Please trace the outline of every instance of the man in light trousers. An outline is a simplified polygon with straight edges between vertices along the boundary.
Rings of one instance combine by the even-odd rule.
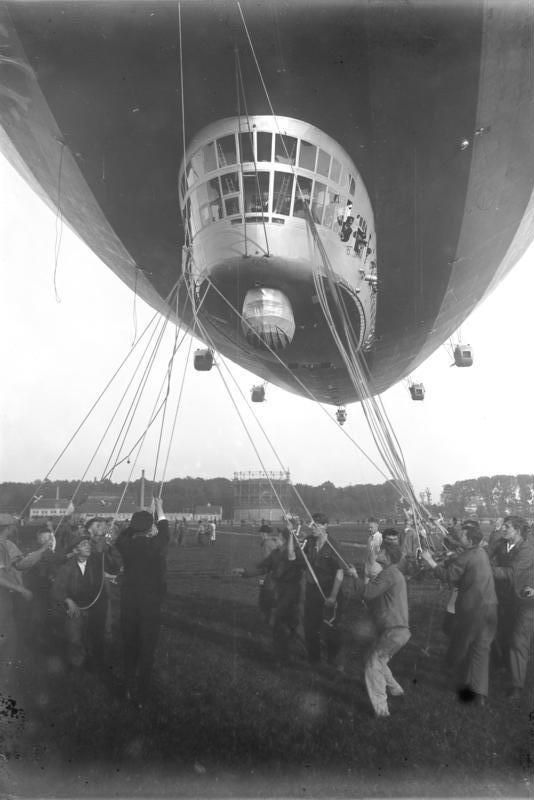
[[[378,553],[376,558],[383,570],[367,584],[358,580],[357,588],[367,603],[374,621],[377,635],[365,664],[365,682],[369,698],[377,717],[389,717],[387,694],[394,696],[403,696],[404,690],[394,677],[389,667],[389,661],[410,639],[406,581],[398,566],[402,556],[401,548],[396,544],[386,542]],[[352,568],[349,572],[357,579],[356,569]]]

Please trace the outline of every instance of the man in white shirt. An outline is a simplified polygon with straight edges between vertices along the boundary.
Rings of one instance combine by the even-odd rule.
[[[208,524],[209,534],[209,538],[210,544],[215,544],[216,540],[216,524],[214,519],[212,519]]]
[[[379,529],[379,525],[376,519],[370,517],[368,527],[368,533],[367,550],[364,567],[364,580],[366,584],[375,577],[382,571],[382,567],[376,559],[382,545],[382,535]]]

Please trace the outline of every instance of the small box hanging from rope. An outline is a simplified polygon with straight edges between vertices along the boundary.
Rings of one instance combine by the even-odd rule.
[[[199,349],[195,351],[194,358],[194,366],[195,370],[200,371],[208,371],[212,369],[213,363],[213,354],[212,350],[208,349]]]
[[[411,384],[409,388],[412,400],[417,401],[423,401],[425,396],[425,389],[423,383],[415,383]]]
[[[473,362],[473,356],[472,349],[470,345],[464,345],[458,344],[454,350],[454,362],[457,367],[467,367],[472,366]]]

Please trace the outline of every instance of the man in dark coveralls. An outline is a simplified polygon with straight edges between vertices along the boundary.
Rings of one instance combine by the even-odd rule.
[[[146,511],[138,511],[133,514],[128,528],[119,535],[116,546],[123,560],[124,573],[121,588],[121,625],[124,653],[126,696],[141,705],[149,689],[161,621],[161,607],[166,591],[166,558],[169,542],[169,525],[164,516],[161,498],[156,498],[155,503],[157,519],[155,524],[153,514]]]
[[[493,566],[493,574],[498,584],[507,584],[511,593],[511,605],[509,651],[511,682],[510,700],[520,702],[527,677],[528,664],[531,657],[534,643],[534,543],[529,533],[528,525],[522,517],[510,516],[504,519],[504,532],[503,537],[506,543],[508,560],[505,566]]]
[[[295,635],[298,625],[299,606],[302,570],[304,566],[302,561],[296,561],[295,556],[293,536],[288,529],[279,530],[275,548],[261,561],[252,569],[234,569],[233,574],[243,577],[253,577],[262,575],[271,576],[274,591],[273,644],[275,661],[279,664],[287,664],[289,660],[289,649],[291,638]]]
[[[458,588],[455,610],[455,619],[447,657],[454,672],[459,698],[466,700],[474,700],[477,705],[485,705],[488,691],[489,656],[497,625],[497,600],[491,566],[485,549],[481,546],[483,535],[477,522],[469,520],[462,524],[459,540],[463,550],[444,566],[438,565],[428,551],[423,551],[422,556],[440,580],[448,580],[450,584]]]
[[[497,612],[498,619],[496,635],[492,647],[493,660],[498,668],[508,670],[510,661],[510,641],[514,625],[515,595],[511,582],[507,580],[495,580],[495,587],[498,601]],[[494,529],[490,535],[487,546],[487,551],[492,567],[504,568],[509,567],[515,554],[504,537],[505,532],[504,519],[499,518]]]
[[[321,638],[323,638],[326,650],[327,662],[334,667],[341,647],[341,633],[339,626],[342,609],[342,597],[340,590],[344,575],[344,564],[338,556],[339,546],[329,535],[327,531],[328,520],[323,513],[315,513],[310,534],[306,539],[302,550],[296,550],[296,557],[303,564],[305,554],[314,574],[307,568],[306,573],[304,608],[304,628],[308,659],[311,665],[318,665],[321,660]]]

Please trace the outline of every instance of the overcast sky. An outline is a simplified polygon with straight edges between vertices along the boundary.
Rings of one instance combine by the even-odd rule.
[[[0,356],[3,369],[3,398],[0,421],[0,481],[25,481],[44,477],[69,438],[132,345],[135,328],[133,295],[67,227],[63,228],[57,274],[58,302],[53,287],[56,216],[38,199],[2,157],[0,161],[0,241],[4,288],[0,302],[3,325]],[[422,404],[411,401],[404,381],[382,395],[405,454],[410,475],[418,492],[428,487],[437,498],[443,483],[487,474],[534,472],[531,413],[533,402],[532,323],[534,299],[534,250],[530,251],[484,304],[476,310],[462,328],[462,339],[474,347],[475,363],[471,369],[450,368],[451,356],[443,346],[412,376],[424,382],[428,394]],[[253,406],[270,442],[269,446],[233,385],[231,390],[247,423],[244,428],[216,369],[204,374],[187,368],[174,438],[169,451],[170,433],[186,359],[188,336],[174,360],[171,389],[162,435],[159,417],[148,433],[136,464],[121,464],[112,475],[116,481],[138,476],[142,466],[150,479],[163,477],[162,467],[169,453],[166,478],[187,476],[232,477],[235,471],[261,470],[260,461],[246,433],[248,429],[267,469],[274,469],[289,468],[294,481],[319,484],[328,479],[338,486],[362,482],[379,483],[385,480],[344,435],[333,420],[334,408],[326,415],[320,406],[268,385],[266,403]],[[90,461],[138,360],[136,350],[130,359],[132,365],[109,390],[49,478],[101,477],[132,395],[128,395],[91,465]],[[166,371],[175,335],[170,330],[164,339],[126,443],[133,443],[145,429]],[[375,461],[381,462],[368,436],[359,405],[349,406],[346,429]],[[255,378],[231,363],[230,370],[247,398]],[[137,331],[141,331],[155,313],[138,298],[136,304]],[[157,469],[156,454],[159,436],[162,441]]]

